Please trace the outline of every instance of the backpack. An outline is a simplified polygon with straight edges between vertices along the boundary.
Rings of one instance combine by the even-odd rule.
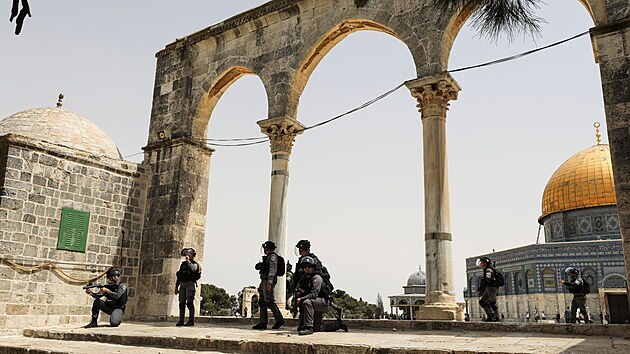
[[[583,283],[582,285],[582,289],[584,294],[589,294],[590,292],[590,286],[588,282],[584,279],[582,279]]]
[[[279,277],[284,276],[286,272],[286,263],[283,257],[277,254],[276,254],[278,259],[277,263],[277,269],[276,276]]]
[[[495,275],[494,277],[492,286],[499,287],[501,287],[505,285],[504,277],[503,276],[501,272],[495,270]]]
[[[330,280],[331,277],[326,267],[322,266],[321,273],[324,285],[326,286],[329,293],[330,294],[332,294],[334,287]]]

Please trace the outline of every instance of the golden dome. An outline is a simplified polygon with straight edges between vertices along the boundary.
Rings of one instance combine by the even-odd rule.
[[[605,205],[616,205],[616,199],[609,146],[605,144],[598,144],[581,151],[567,160],[555,171],[545,188],[542,201],[542,215],[539,220],[552,213],[568,210]]]

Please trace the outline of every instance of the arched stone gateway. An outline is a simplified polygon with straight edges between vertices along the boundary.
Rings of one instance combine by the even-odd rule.
[[[258,122],[264,134],[270,136],[272,158],[269,239],[276,242],[279,254],[286,254],[288,164],[293,143],[303,127],[295,118],[300,96],[313,70],[329,50],[351,33],[362,30],[373,30],[387,33],[399,39],[408,47],[416,65],[417,78],[406,83],[417,102],[423,124],[425,199],[425,228],[427,288],[426,303],[418,313],[418,318],[455,320],[463,317],[454,299],[446,146],[446,115],[450,101],[456,100],[460,87],[449,74],[447,64],[453,42],[472,10],[440,16],[429,0],[420,1],[398,0],[275,0],[169,44],[158,55],[150,132],[144,155],[153,172],[148,198],[142,248],[144,256],[140,271],[140,283],[146,284],[146,291],[141,292],[137,315],[169,315],[175,313],[172,276],[180,260],[171,258],[185,244],[196,244],[198,250],[203,250],[205,220],[210,159],[212,152],[204,143],[207,125],[214,107],[224,91],[242,75],[253,74],[259,76],[267,92],[269,110],[267,119]],[[625,0],[579,0],[590,13],[596,26],[591,31],[595,58],[600,66],[622,234],[626,245],[630,243],[630,84],[630,4]],[[630,272],[630,246],[625,246],[626,272]],[[277,288],[276,299],[284,299],[284,281]],[[526,274],[527,288],[531,278]]]

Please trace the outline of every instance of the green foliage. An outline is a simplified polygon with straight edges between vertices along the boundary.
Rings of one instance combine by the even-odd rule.
[[[539,35],[541,30],[541,24],[543,20],[535,15],[535,10],[539,9],[541,4],[544,4],[543,0],[433,0],[433,5],[441,9],[444,13],[454,11],[472,12],[471,19],[472,25],[481,35],[493,40],[497,40],[501,34],[505,34],[507,38],[511,41],[521,34],[535,37]]]
[[[202,296],[200,314],[208,316],[231,316],[238,303],[236,296],[230,295],[223,289],[211,284],[201,284],[201,298]]]
[[[377,306],[364,301],[360,297],[358,300],[340,289],[338,289],[333,292],[334,303],[344,309],[344,318],[353,319],[365,319],[374,318],[377,316],[378,310]],[[335,317],[336,315],[333,309],[329,307],[329,308],[325,315],[327,317]]]

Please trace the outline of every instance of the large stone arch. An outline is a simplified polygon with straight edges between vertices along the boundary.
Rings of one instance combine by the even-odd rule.
[[[268,97],[268,119],[258,122],[272,142],[272,209],[277,209],[277,215],[270,215],[270,238],[285,226],[286,194],[276,194],[276,190],[286,191],[288,183],[288,162],[294,139],[303,126],[294,119],[302,87],[320,58],[347,34],[363,29],[378,30],[394,35],[408,47],[416,65],[417,79],[406,83],[422,112],[425,161],[425,239],[427,262],[427,303],[421,311],[430,319],[457,319],[459,311],[454,299],[452,276],[450,217],[446,162],[446,113],[449,102],[456,99],[460,87],[448,73],[448,58],[455,38],[473,9],[440,15],[430,0],[415,1],[405,0],[378,1],[374,0],[272,0],[267,3],[171,43],[158,53],[149,138],[145,151],[145,163],[152,173],[148,195],[142,243],[145,261],[140,264],[139,281],[148,285],[141,300],[145,300],[139,314],[164,315],[176,313],[171,293],[175,280],[173,276],[178,264],[177,254],[182,245],[203,245],[210,158],[212,150],[203,143],[206,125],[215,104],[228,86],[244,74],[256,73],[263,83]],[[627,85],[630,65],[630,4],[625,0],[578,0],[590,12],[596,26],[591,31],[593,46],[600,68],[622,234],[624,246],[630,243],[630,85]],[[625,246],[626,274],[630,274],[630,247]]]

